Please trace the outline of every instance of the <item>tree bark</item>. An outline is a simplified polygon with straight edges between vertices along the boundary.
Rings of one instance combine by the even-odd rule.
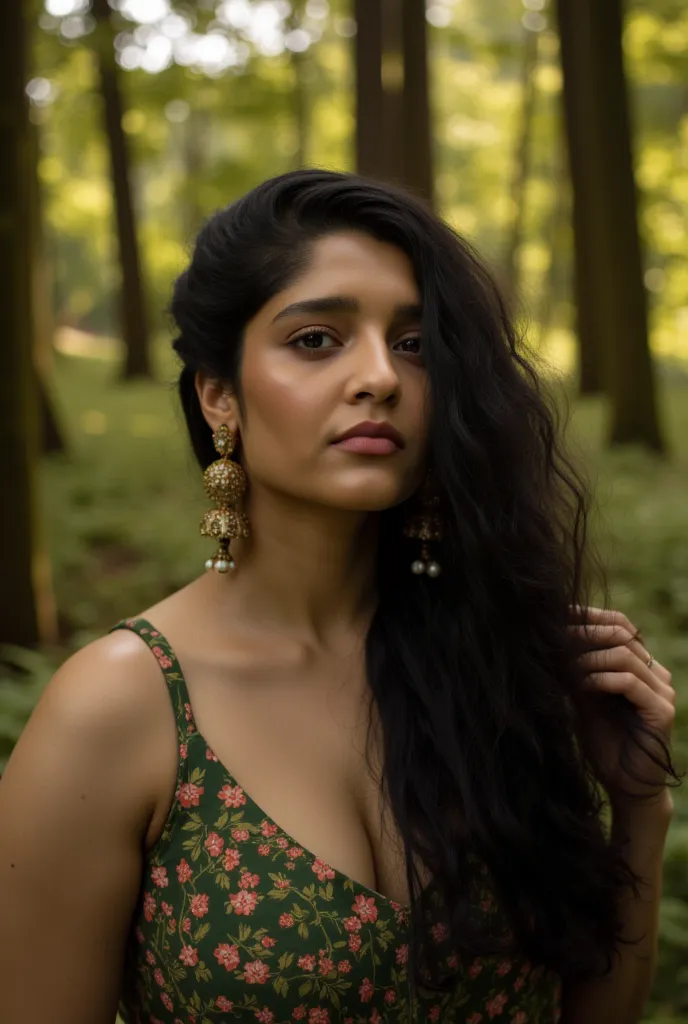
[[[48,560],[42,541],[38,508],[36,469],[38,460],[38,409],[33,354],[32,318],[31,145],[28,98],[25,91],[28,63],[28,29],[24,3],[0,4],[0,41],[4,49],[0,63],[0,184],[0,258],[3,264],[0,279],[3,290],[4,336],[0,351],[0,478],[4,495],[0,507],[0,550],[3,564],[0,576],[0,642],[32,647],[55,638],[50,594],[46,590]]]
[[[609,444],[637,443],[655,451],[665,451],[656,408],[654,369],[649,349],[647,303],[637,219],[637,195],[633,166],[632,136],[622,46],[622,0],[558,0],[564,91],[564,110],[573,193],[578,327],[583,357],[589,359],[611,400]]]
[[[383,30],[382,0],[355,0],[354,7],[357,30],[354,41],[356,81],[356,167],[359,175],[383,181],[387,171],[384,148],[381,142],[381,133],[384,120],[384,97],[382,80]]]
[[[129,150],[122,122],[123,106],[120,84],[120,73],[115,57],[113,33],[108,0],[93,0],[92,10],[98,26],[93,35],[98,61],[106,131],[109,146],[121,276],[121,294],[120,299],[123,338],[125,345],[126,356],[123,374],[124,379],[151,376],[147,321],[142,272],[131,183]]]
[[[404,73],[403,86],[403,140],[404,174],[406,183],[412,190],[421,195],[432,205],[434,201],[433,145],[432,140],[429,75],[427,45],[427,26],[425,0],[402,0],[402,30]]]
[[[522,55],[521,95],[521,112],[514,158],[512,183],[511,188],[512,212],[503,264],[503,290],[508,306],[513,309],[517,306],[520,287],[520,267],[518,255],[524,236],[526,191],[530,172],[532,141],[536,96],[535,72],[537,67],[539,46],[539,33],[525,28]]]

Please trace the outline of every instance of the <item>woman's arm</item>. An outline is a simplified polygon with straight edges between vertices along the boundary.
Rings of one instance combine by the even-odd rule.
[[[637,1024],[641,1019],[644,1007],[650,993],[656,967],[659,908],[662,884],[662,866],[665,841],[673,810],[673,803],[669,791],[665,790],[658,802],[642,805],[617,807],[613,813],[613,833],[627,839],[625,854],[629,866],[648,883],[641,887],[640,898],[636,898],[629,891],[622,905],[624,938],[641,940],[636,945],[622,945],[611,972],[608,976],[564,988],[561,1024]]]
[[[163,694],[157,678],[150,680],[148,654],[132,634],[115,633],[91,643],[68,660],[49,683],[20,738],[0,782],[0,1020],[5,1024],[113,1024],[117,1007],[126,940],[140,884],[143,840],[155,801],[150,746],[159,731],[151,714],[159,710]]]

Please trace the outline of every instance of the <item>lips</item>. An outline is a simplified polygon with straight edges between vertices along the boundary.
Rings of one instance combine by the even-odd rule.
[[[405,448],[405,442],[403,437],[391,424],[372,421],[366,421],[360,423],[346,431],[336,437],[332,443],[336,444],[352,438],[375,438],[386,439],[390,441],[400,449]]]

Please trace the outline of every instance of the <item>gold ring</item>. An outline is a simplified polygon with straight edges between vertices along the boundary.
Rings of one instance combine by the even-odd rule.
[[[651,669],[655,661],[654,656],[650,655],[649,659],[646,664],[647,664],[647,667]]]

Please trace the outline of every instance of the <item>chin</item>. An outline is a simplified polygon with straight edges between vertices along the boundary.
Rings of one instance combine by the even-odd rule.
[[[373,480],[355,487],[338,487],[334,485],[328,489],[321,497],[322,503],[332,507],[344,510],[368,512],[383,511],[392,507],[404,500],[405,495],[398,481],[380,481],[376,484]]]

